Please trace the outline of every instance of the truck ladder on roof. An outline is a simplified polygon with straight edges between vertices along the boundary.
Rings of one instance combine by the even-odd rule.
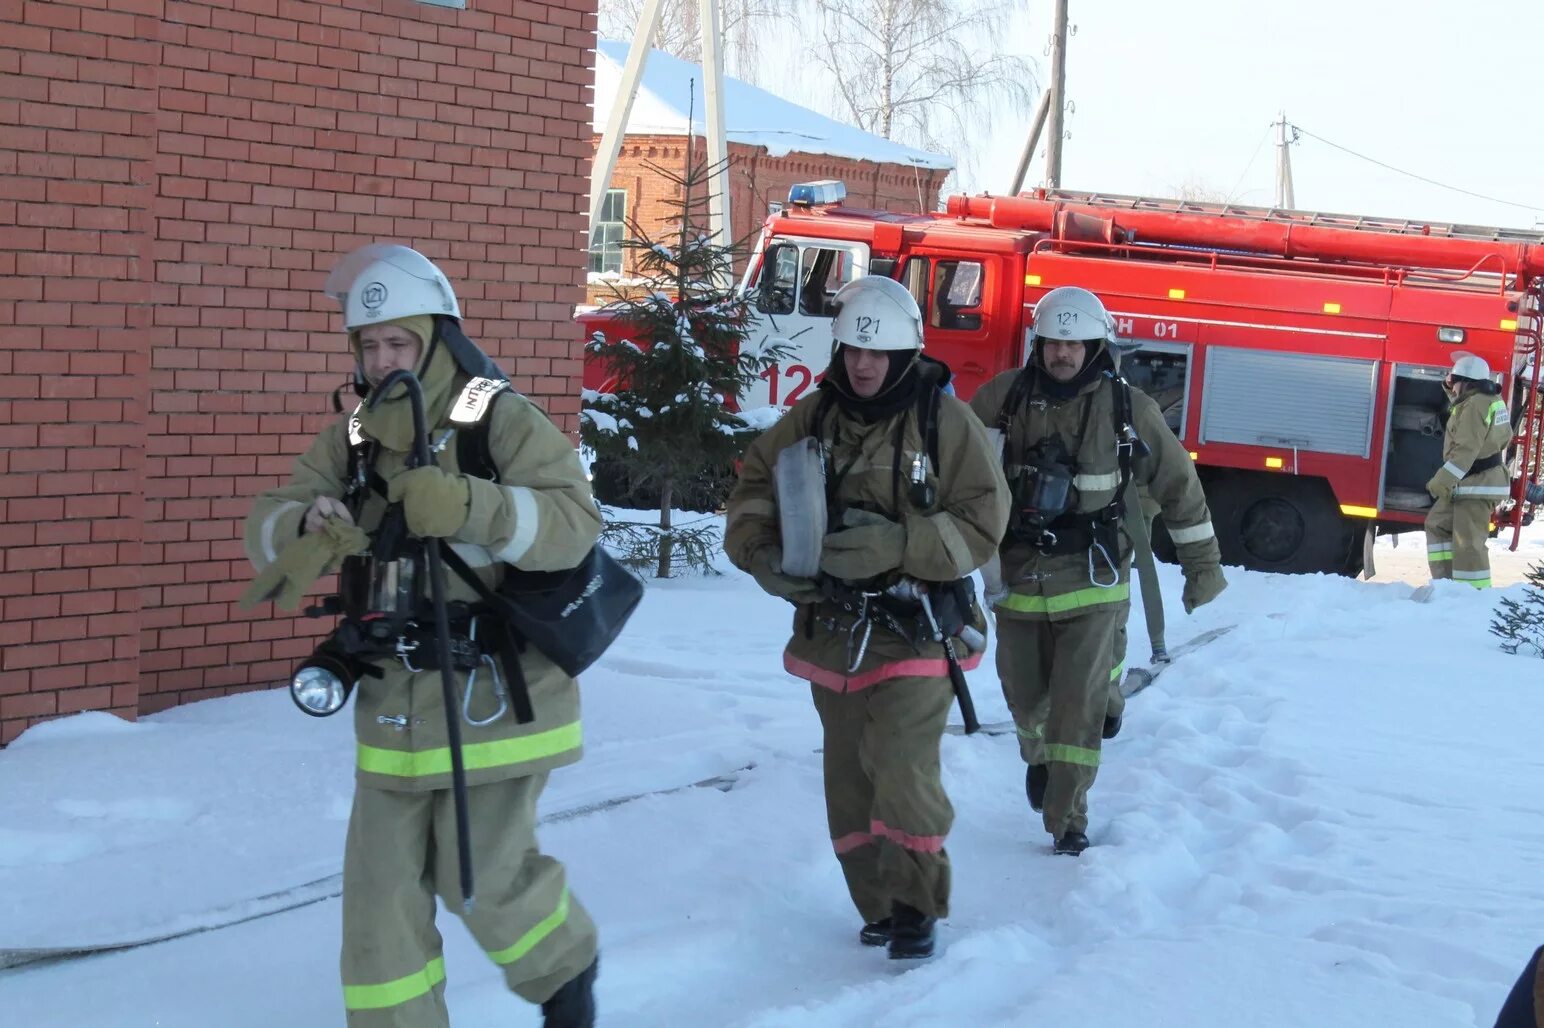
[[[1369,231],[1387,234],[1424,236],[1484,241],[1521,242],[1544,245],[1544,231],[1539,231],[1391,218],[1372,217],[1232,204],[1065,190],[1038,190],[1029,195],[1052,201],[1060,201],[1116,210],[1148,211],[1245,218],[1254,220]]]

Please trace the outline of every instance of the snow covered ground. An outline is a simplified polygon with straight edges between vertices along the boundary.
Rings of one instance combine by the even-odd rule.
[[[789,610],[739,575],[655,583],[622,641],[584,681],[587,759],[555,775],[544,801],[543,847],[561,857],[602,929],[601,1024],[631,1028],[1041,1025],[1487,1028],[1526,957],[1544,938],[1540,663],[1499,653],[1485,629],[1496,596],[1445,583],[1429,603],[1412,603],[1410,583],[1231,573],[1232,588],[1190,619],[1178,611],[1179,572],[1163,567],[1172,645],[1215,625],[1239,627],[1175,666],[1133,702],[1091,797],[1092,847],[1082,859],[1055,857],[1022,796],[1022,770],[1012,738],[945,737],[945,780],[959,815],[948,845],[955,869],[954,911],[932,962],[901,965],[855,943],[857,925],[824,829],[817,727],[806,688],[779,669]],[[111,943],[263,914],[232,926],[111,954],[31,963],[0,971],[0,1023],[10,1028],[272,1028],[340,1025],[338,872],[351,788],[348,720],[308,720],[278,691],[203,702],[131,723],[92,713],[36,726],[0,754],[0,952]],[[457,1028],[534,1025],[538,1014],[512,997],[460,924],[445,919],[450,1004]],[[989,661],[970,676],[983,721],[1006,717]],[[1147,653],[1140,615],[1131,619],[1133,659]],[[673,788],[614,806],[604,801]],[[721,788],[689,786],[725,774]]]

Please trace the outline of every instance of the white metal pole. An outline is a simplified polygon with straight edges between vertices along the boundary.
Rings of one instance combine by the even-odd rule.
[[[730,182],[723,96],[723,43],[719,0],[699,0],[702,64],[704,75],[705,108],[704,112],[708,162],[713,171],[709,186],[709,227],[717,245],[729,245],[734,242],[729,190]]]
[[[663,0],[645,0],[624,67],[616,98],[612,105],[592,167],[589,211],[591,231],[598,224],[604,199],[615,169],[630,113],[641,82],[648,54],[657,33],[663,7]]]

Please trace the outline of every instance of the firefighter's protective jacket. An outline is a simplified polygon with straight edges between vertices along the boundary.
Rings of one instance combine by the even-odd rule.
[[[1070,398],[1057,398],[1036,387],[1013,415],[1003,451],[1003,464],[1011,481],[1035,444],[1058,435],[1075,460],[1075,510],[1084,514],[1101,510],[1114,499],[1121,478],[1116,446],[1115,382],[1101,373]],[[1002,581],[1010,591],[995,606],[999,616],[1062,621],[1099,607],[1128,601],[1132,545],[1122,526],[1119,554],[1111,554],[1108,562],[1101,554],[1081,550],[1063,555],[1046,555],[1029,543],[1005,536],[1001,549]],[[1151,452],[1132,461],[1132,478],[1159,506],[1187,577],[1219,569],[1220,555],[1202,487],[1188,454],[1168,428],[1156,403],[1140,390],[1130,389],[1132,425]],[[1016,368],[994,377],[973,396],[971,408],[986,426],[997,427],[1001,409],[1020,371]]]
[[[512,392],[497,399],[488,414],[488,450],[499,473],[498,483],[470,476],[470,502],[465,524],[447,543],[489,587],[496,587],[509,566],[532,572],[573,568],[586,556],[598,537],[601,521],[576,452],[568,438],[528,399]],[[354,692],[359,784],[390,790],[415,791],[449,788],[451,766],[439,671],[411,673],[396,659],[377,661],[384,678],[364,677]],[[536,718],[522,726],[510,711],[483,728],[460,722],[468,784],[472,785],[536,773],[577,761],[581,755],[578,683],[529,646],[520,659]],[[350,418],[346,415],[324,429],[296,463],[287,485],[260,494],[246,523],[245,544],[248,558],[260,571],[301,534],[305,509],[320,495],[343,498],[349,463]],[[485,664],[476,681],[474,718],[487,718],[493,711],[491,672]],[[380,447],[375,469],[386,483],[403,470],[407,454]],[[372,489],[358,520],[367,531],[378,525],[388,504]],[[476,592],[447,568],[447,601],[477,602]],[[459,470],[453,438],[435,455],[440,467],[453,474]],[[450,421],[444,416],[429,428],[436,443]],[[454,390],[459,394],[469,379],[458,371]],[[463,691],[466,675],[457,673]]]
[[[1443,450],[1444,463],[1428,485],[1428,491],[1440,498],[1449,491],[1453,500],[1486,500],[1494,505],[1509,496],[1509,474],[1503,465],[1472,472],[1474,462],[1501,454],[1511,442],[1512,434],[1507,406],[1501,398],[1476,390],[1463,397],[1452,409],[1447,422]]]
[[[896,572],[923,582],[944,582],[968,576],[992,555],[1004,530],[1007,516],[1007,488],[983,427],[958,398],[942,394],[937,409],[938,467],[934,467],[919,426],[915,403],[896,414],[868,423],[829,401],[819,430],[837,483],[831,500],[830,525],[841,523],[840,509],[862,508],[905,524],[904,554]],[[857,670],[848,670],[860,647],[849,632],[854,620],[830,601],[799,606],[793,616],[793,636],[785,650],[784,667],[795,676],[838,691],[856,690],[896,677],[946,675],[948,670],[941,643],[925,642],[919,650],[892,633],[875,628]],[[772,471],[781,450],[812,434],[825,389],[801,399],[748,449],[738,484],[728,505],[725,551],[738,568],[751,572],[772,555],[781,560],[780,523]],[[906,486],[912,462],[920,453],[926,461],[926,480],[935,489],[936,501],[927,509],[916,507]],[[965,668],[974,667],[982,655],[955,643]],[[897,502],[894,475],[899,461],[902,481]],[[896,446],[900,419],[906,419],[900,448]]]

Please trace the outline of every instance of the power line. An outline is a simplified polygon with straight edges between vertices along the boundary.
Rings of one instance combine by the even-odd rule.
[[[1271,127],[1274,127],[1274,122],[1271,126],[1267,126],[1265,132],[1261,137],[1247,165],[1227,197],[1227,201],[1231,203],[1238,194],[1238,190],[1251,170],[1265,141],[1269,136]]]
[[[1330,147],[1393,172],[1445,189],[1483,200],[1536,213],[1544,213],[1544,207],[1507,200],[1444,183],[1400,168],[1358,152],[1322,137],[1298,125],[1292,124],[1295,130]]]

